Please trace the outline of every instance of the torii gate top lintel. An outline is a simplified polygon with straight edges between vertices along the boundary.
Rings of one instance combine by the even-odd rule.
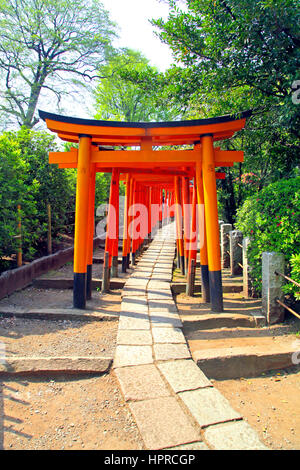
[[[236,115],[228,115],[217,117],[202,119],[165,122],[131,122],[109,121],[86,119],[64,116],[46,112],[40,110],[39,115],[46,123],[49,130],[53,131],[63,140],[74,142],[79,140],[80,135],[89,135],[92,139],[92,143],[107,144],[139,145],[146,137],[151,138],[153,145],[174,145],[193,144],[197,142],[202,135],[211,134],[214,141],[228,139],[244,127],[247,117],[251,116],[251,111],[246,111]]]

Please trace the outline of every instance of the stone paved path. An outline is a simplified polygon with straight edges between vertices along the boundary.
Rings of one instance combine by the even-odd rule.
[[[208,450],[212,449],[255,450],[266,449],[254,431],[238,412],[232,409],[229,403],[216,389],[192,359],[182,329],[182,324],[175,305],[170,287],[175,249],[175,241],[169,225],[158,232],[150,246],[141,257],[133,273],[124,286],[120,317],[116,351],[114,359],[114,369],[124,395],[138,426],[147,449],[152,450],[165,449]]]

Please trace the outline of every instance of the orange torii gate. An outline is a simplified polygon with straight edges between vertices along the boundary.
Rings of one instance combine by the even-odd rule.
[[[127,210],[139,200],[137,190],[137,176],[139,171],[148,177],[149,190],[143,194],[143,198],[151,211],[152,195],[161,203],[164,188],[170,190],[176,202],[186,203],[190,200],[189,180],[194,177],[194,205],[196,201],[199,208],[204,207],[204,214],[199,215],[203,231],[203,239],[200,246],[200,256],[203,300],[211,302],[212,311],[223,312],[223,303],[217,199],[215,168],[232,166],[234,162],[243,162],[243,151],[224,151],[214,146],[214,142],[230,138],[245,126],[246,119],[251,113],[246,111],[238,116],[225,116],[198,120],[152,123],[144,123],[103,121],[68,117],[40,111],[40,116],[46,123],[48,129],[54,132],[64,141],[79,143],[79,148],[73,148],[68,152],[50,152],[49,162],[58,164],[62,168],[77,168],[76,211],[75,227],[73,304],[75,308],[85,308],[87,298],[90,294],[94,217],[95,175],[97,171],[112,171],[110,200],[115,208],[119,205],[116,196],[118,192],[120,174],[126,173],[127,203]],[[177,227],[178,248],[182,266],[188,266],[191,254],[183,250],[185,246],[179,232],[181,227]],[[113,266],[118,248],[118,239],[112,240],[107,236],[106,243],[110,255],[109,266]],[[160,150],[159,146],[192,146],[188,150]],[[165,181],[154,181],[160,172],[165,172]],[[128,223],[134,222],[131,215],[127,221],[126,238],[131,241],[128,232]],[[139,150],[119,150],[120,147],[139,147]],[[128,242],[122,255],[128,257]],[[115,150],[104,150],[105,146],[115,147]],[[189,222],[186,218],[185,229],[188,232]],[[137,244],[131,248],[134,256]],[[164,214],[160,213],[158,219],[162,220]],[[108,214],[108,226],[111,218]]]

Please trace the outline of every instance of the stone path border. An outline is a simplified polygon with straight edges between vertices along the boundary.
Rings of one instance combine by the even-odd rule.
[[[126,283],[123,292],[116,349],[113,367],[125,399],[136,421],[146,448],[150,450],[170,449],[183,450],[221,450],[225,449],[244,450],[267,450],[254,431],[238,412],[232,409],[229,403],[213,385],[195,363],[192,358],[182,331],[182,324],[175,305],[170,287],[175,249],[175,241],[169,225],[159,231],[149,247],[140,258],[133,273]]]

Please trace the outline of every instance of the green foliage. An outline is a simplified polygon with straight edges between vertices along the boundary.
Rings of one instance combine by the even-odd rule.
[[[47,238],[47,204],[51,203],[52,219],[52,236],[56,236],[58,232],[62,233],[68,230],[64,227],[68,222],[68,212],[74,210],[75,198],[75,171],[60,169],[55,165],[49,165],[48,160],[49,151],[56,149],[53,136],[40,132],[35,132],[23,127],[17,132],[6,132],[0,138],[0,183],[1,187],[0,206],[1,233],[0,238],[0,268],[4,269],[8,264],[4,258],[16,252],[18,239],[12,238],[18,234],[17,229],[18,218],[16,205],[21,204],[22,234],[22,247],[25,260],[31,260],[36,253],[43,253]]]
[[[24,181],[24,177],[29,171],[28,165],[21,157],[21,151],[17,142],[12,139],[9,135],[5,134],[0,137],[0,185],[1,189],[0,196],[0,269],[6,269],[9,265],[9,261],[5,258],[12,253],[16,253],[18,245],[18,239],[14,237],[18,235],[17,225],[18,227],[18,219],[17,208],[18,204],[22,204],[22,217],[29,222],[31,217],[35,217],[36,213],[35,203],[28,186]],[[25,243],[29,241],[26,228],[24,224],[25,231],[24,238]]]
[[[268,186],[257,194],[246,199],[243,205],[237,212],[237,218],[236,227],[243,232],[243,236],[249,236],[251,240],[248,250],[249,263],[251,267],[251,274],[254,280],[254,286],[259,293],[261,289],[261,260],[262,252],[267,251],[271,251],[284,253],[286,261],[287,273],[291,273],[291,268],[294,274],[298,277],[300,246],[300,177],[279,181]]]
[[[150,66],[148,60],[141,54],[137,51],[129,49],[124,49],[119,52],[112,52],[108,58],[108,64],[99,68],[99,76],[102,77],[95,92],[97,114],[96,112],[95,118],[104,120],[131,121],[166,121],[174,119],[178,116],[178,111],[168,103],[168,106],[164,100],[162,88],[148,86],[145,88],[141,83],[140,76],[146,76],[148,81],[153,77],[157,76],[158,72],[155,68]]]
[[[110,44],[111,39],[115,36],[114,30],[115,26],[110,20],[100,0],[6,0],[0,3],[0,58],[1,98],[0,109],[5,119],[32,128],[39,120],[36,114],[36,107],[42,94],[50,93],[50,99],[56,99],[59,105],[62,97],[78,90],[79,85],[83,86],[95,77],[99,64],[104,63],[106,51]]]
[[[290,260],[290,267],[291,265],[290,275],[291,279],[292,279],[297,282],[300,283],[300,253],[292,256]],[[283,290],[285,294],[293,294],[296,300],[300,300],[300,288],[295,285],[292,283],[288,282],[287,284],[283,286]]]
[[[297,168],[299,157],[299,126],[300,116],[299,93],[295,88],[299,76],[299,49],[300,41],[298,28],[300,13],[300,3],[294,0],[186,0],[184,10],[180,9],[181,1],[169,0],[171,10],[167,21],[161,19],[151,22],[158,28],[161,40],[170,46],[179,65],[174,66],[165,73],[164,77],[160,75],[156,77],[156,86],[160,83],[165,83],[164,92],[169,95],[170,102],[178,102],[182,107],[184,117],[189,119],[238,113],[246,109],[252,109],[253,113],[244,130],[240,132],[229,142],[222,144],[223,149],[244,150],[245,158],[244,164],[226,170],[228,177],[218,182],[220,204],[224,220],[234,223],[236,210],[247,197],[281,178],[287,179],[299,175]],[[242,176],[248,173],[255,173],[255,185]],[[152,77],[149,81],[150,87],[155,81]]]

